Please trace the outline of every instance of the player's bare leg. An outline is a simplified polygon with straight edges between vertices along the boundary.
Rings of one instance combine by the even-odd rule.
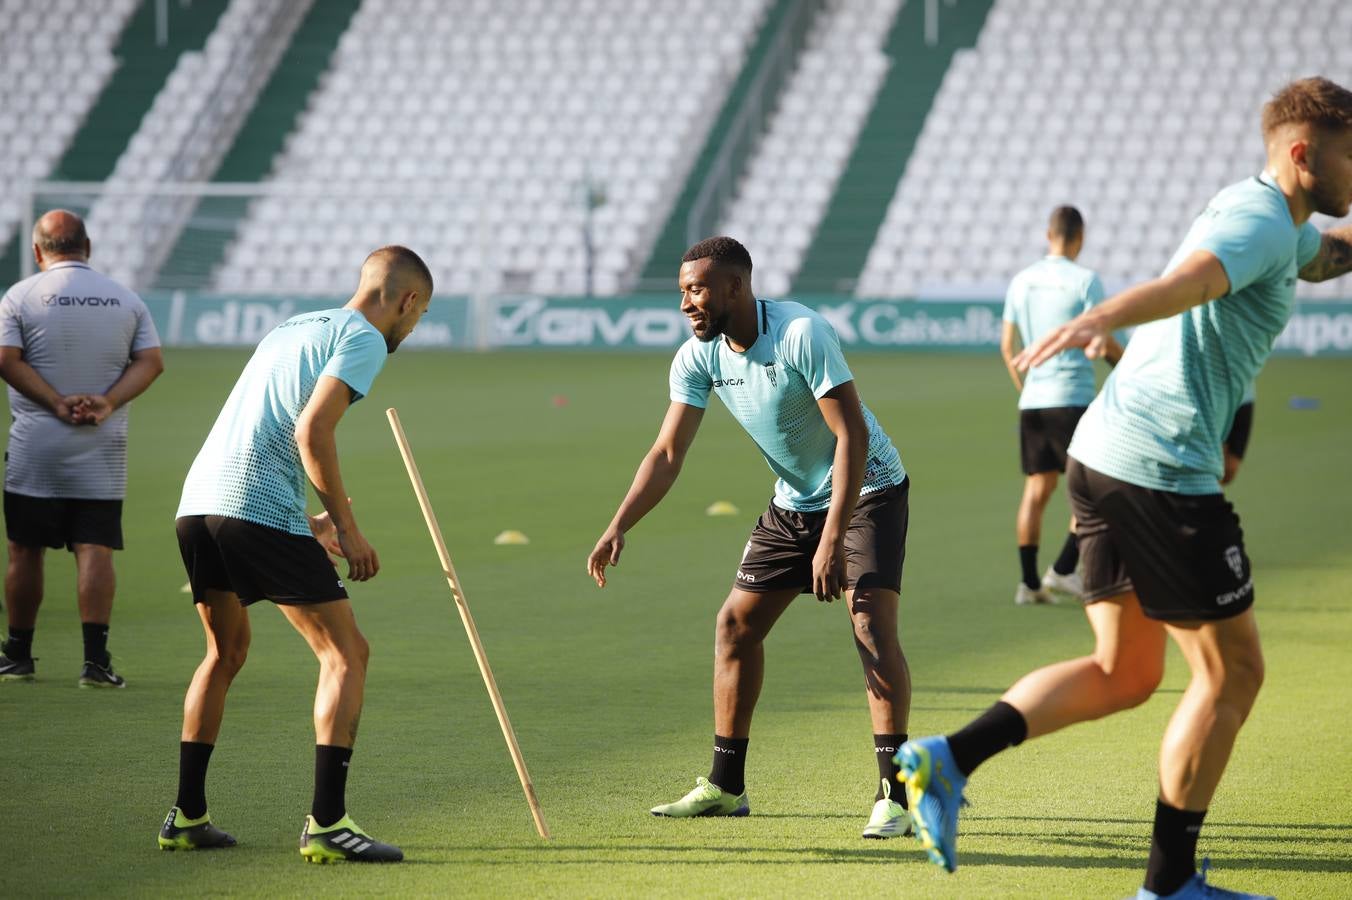
[[[902,836],[910,832],[910,821],[905,809],[906,800],[897,780],[896,752],[907,737],[911,692],[910,672],[898,638],[899,594],[881,587],[847,591],[846,597],[855,645],[863,667],[879,773],[872,814],[863,832],[865,838],[888,838]]]
[[[342,599],[311,605],[279,605],[288,620],[305,639],[319,661],[321,667],[314,709],[314,725],[318,744],[349,748],[354,745],[364,694],[364,684],[369,658],[369,645],[357,626],[349,599]]]
[[[215,744],[222,723],[227,691],[246,661],[251,639],[251,627],[247,611],[240,603],[238,596],[232,592],[206,591],[204,602],[195,604],[203,625],[206,642],[205,655],[195,672],[185,696],[182,741]]]
[[[911,684],[909,668],[898,638],[898,617],[899,595],[893,591],[876,588],[867,588],[861,591],[846,592],[856,648],[863,665],[871,720],[875,734],[906,733],[911,699]]]
[[[1027,722],[1027,738],[1047,734],[1075,723],[1095,719],[1139,705],[1149,698],[1158,686],[1164,671],[1165,632],[1162,624],[1145,616],[1133,592],[1089,604],[1085,609],[1095,636],[1094,654],[1044,667],[1021,678],[1001,699],[1019,711]]]
[[[208,766],[220,730],[228,689],[246,660],[251,637],[249,618],[236,593],[209,589],[195,606],[203,626],[206,646],[203,660],[196,669],[185,695],[180,748],[179,784],[177,797],[160,831],[158,843],[163,850],[195,850],[233,847],[235,839],[212,823],[207,811],[205,785]]]
[[[43,597],[44,576],[43,567],[45,548],[40,546],[28,546],[8,541],[8,561],[5,578],[5,603],[8,625],[7,640],[0,647],[0,681],[32,681],[35,677],[35,667],[31,652],[36,619]]]
[[[72,546],[77,568],[77,591],[79,610],[82,622],[107,624],[110,620],[115,590],[116,578],[113,563],[113,550],[109,547],[95,544],[77,543]]]
[[[1226,765],[1238,733],[1253,706],[1264,677],[1264,661],[1252,607],[1238,617],[1213,622],[1169,623],[1168,632],[1179,646],[1192,671],[1192,678],[1165,732],[1160,753],[1161,800],[1174,808],[1199,811],[1207,809]]]
[[[720,736],[743,739],[748,737],[753,713],[761,691],[764,671],[764,655],[763,642],[778,619],[800,592],[795,588],[780,591],[756,593],[733,589],[717,615],[715,636],[714,705],[715,733]]]
[[[1037,555],[1043,515],[1057,485],[1058,473],[1053,471],[1026,475],[1023,493],[1016,518],[1016,537],[1021,559],[1022,575],[1015,597],[1016,604],[1049,603],[1052,599],[1043,588],[1038,577],[1037,564]]]

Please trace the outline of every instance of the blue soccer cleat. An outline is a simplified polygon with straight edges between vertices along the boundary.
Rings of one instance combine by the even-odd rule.
[[[1272,896],[1233,891],[1213,886],[1206,883],[1206,873],[1210,867],[1209,859],[1204,858],[1201,871],[1188,880],[1180,889],[1168,895],[1160,895],[1141,886],[1134,900],[1276,900]]]
[[[957,869],[956,840],[957,824],[960,807],[966,804],[962,794],[968,779],[957,768],[946,738],[937,736],[906,742],[893,759],[900,767],[899,780],[903,781],[917,835],[930,859],[951,873]]]

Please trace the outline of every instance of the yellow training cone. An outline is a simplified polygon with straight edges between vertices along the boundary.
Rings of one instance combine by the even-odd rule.
[[[516,530],[506,530],[497,535],[494,540],[495,545],[524,545],[529,543],[529,539],[523,532]]]
[[[726,516],[737,515],[739,511],[735,505],[728,501],[719,500],[713,503],[706,510],[706,514],[710,516]]]

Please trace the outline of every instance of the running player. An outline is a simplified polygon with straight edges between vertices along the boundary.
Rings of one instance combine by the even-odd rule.
[[[605,567],[618,564],[626,533],[663,498],[673,484],[701,422],[711,392],[716,394],[755,442],[778,478],[771,503],[752,531],[730,592],[716,618],[713,767],[684,798],[651,809],[657,816],[741,816],[750,813],[743,775],[752,715],[761,687],[764,664],[763,642],[777,619],[801,592],[829,602],[844,593],[864,671],[880,778],[864,838],[888,838],[909,832],[909,818],[900,797],[893,797],[897,771],[890,748],[905,742],[911,690],[909,672],[897,635],[897,614],[908,517],[908,481],[895,447],[861,401],[833,330],[823,318],[798,303],[757,299],[751,289],[752,260],[743,245],[725,236],[700,241],[686,252],[680,270],[681,309],[691,323],[693,335],[678,351],[670,369],[670,405],[656,442],[639,467],[630,490],[587,560],[587,570],[601,588],[606,584]]]
[[[309,861],[399,861],[403,852],[364,833],[346,813],[345,784],[362,704],[369,648],[356,623],[348,595],[324,549],[347,558],[349,580],[366,581],[379,572],[378,556],[357,527],[339,469],[335,428],[349,406],[367,394],[386,359],[410,333],[428,307],[433,278],[422,260],[406,247],[390,246],[374,251],[362,265],[357,291],[345,307],[298,315],[281,324],[263,339],[237,382],[186,479],[176,522],[179,544],[206,639],[206,656],[196,671],[185,697],[178,796],[161,829],[158,844],[168,850],[234,846],[234,839],[211,823],[205,795],[206,768],[218,736],[229,686],[245,661],[250,639],[248,604],[270,599],[308,643],[321,665],[314,709],[316,744],[314,797],[300,837],[300,854]],[[306,516],[307,478],[325,509],[319,517]]]
[[[1139,324],[1120,362],[1082,419],[1069,450],[1068,481],[1081,544],[1087,614],[1097,639],[1095,654],[1039,669],[1020,680],[990,709],[955,734],[911,741],[899,753],[923,844],[934,861],[955,870],[957,817],[966,780],[981,762],[1021,741],[1139,705],[1153,694],[1163,674],[1166,637],[1177,643],[1191,670],[1191,681],[1163,736],[1153,837],[1140,900],[1254,897],[1208,886],[1194,865],[1199,830],[1240,728],[1251,710],[1265,671],[1253,609],[1254,587],[1238,517],[1220,491],[1222,435],[1292,312],[1297,277],[1316,282],[1352,271],[1352,225],[1320,233],[1308,221],[1313,212],[1345,217],[1352,202],[1352,93],[1324,78],[1310,78],[1285,85],[1263,109],[1267,170],[1219,192],[1199,216],[1161,277],[1129,289],[1052,332],[1014,360],[1023,370],[1071,347],[1083,347],[1091,358],[1100,355],[1113,330]]]
[[[1039,579],[1037,559],[1043,513],[1066,466],[1066,451],[1080,417],[1096,393],[1093,364],[1079,348],[1067,350],[1022,376],[1011,363],[1018,351],[1103,300],[1103,287],[1096,273],[1075,263],[1084,243],[1084,220],[1075,206],[1060,206],[1052,211],[1047,234],[1048,256],[1017,274],[1008,289],[1004,308],[1001,352],[1013,383],[1019,391],[1021,465],[1026,480],[1015,523],[1022,577],[1015,591],[1015,604],[1054,603],[1052,592],[1079,597],[1082,587],[1076,568],[1080,557],[1073,523],[1055,563]],[[1121,348],[1114,339],[1105,350],[1105,356],[1112,365],[1121,357]]]

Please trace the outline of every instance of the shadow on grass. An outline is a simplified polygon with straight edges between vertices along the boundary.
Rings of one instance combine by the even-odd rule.
[[[817,865],[913,863],[930,864],[911,841],[868,848],[783,848],[755,846],[648,845],[576,844],[440,847],[418,847],[419,852],[449,852],[455,857],[444,861],[424,860],[424,864],[461,865],[521,865],[523,853],[529,853],[529,864],[547,866],[612,865],[713,865],[721,863],[806,866]],[[1091,838],[1080,840],[1057,838],[1048,842],[1083,852],[1029,854],[1025,853],[973,852],[960,854],[960,866],[967,869],[987,866],[1034,868],[1143,870],[1145,861],[1140,846],[1123,846]],[[1220,856],[1218,870],[1291,871],[1318,873],[1352,873],[1352,858],[1290,855]],[[642,858],[625,858],[636,854]],[[1116,850],[1115,854],[1100,852]]]

